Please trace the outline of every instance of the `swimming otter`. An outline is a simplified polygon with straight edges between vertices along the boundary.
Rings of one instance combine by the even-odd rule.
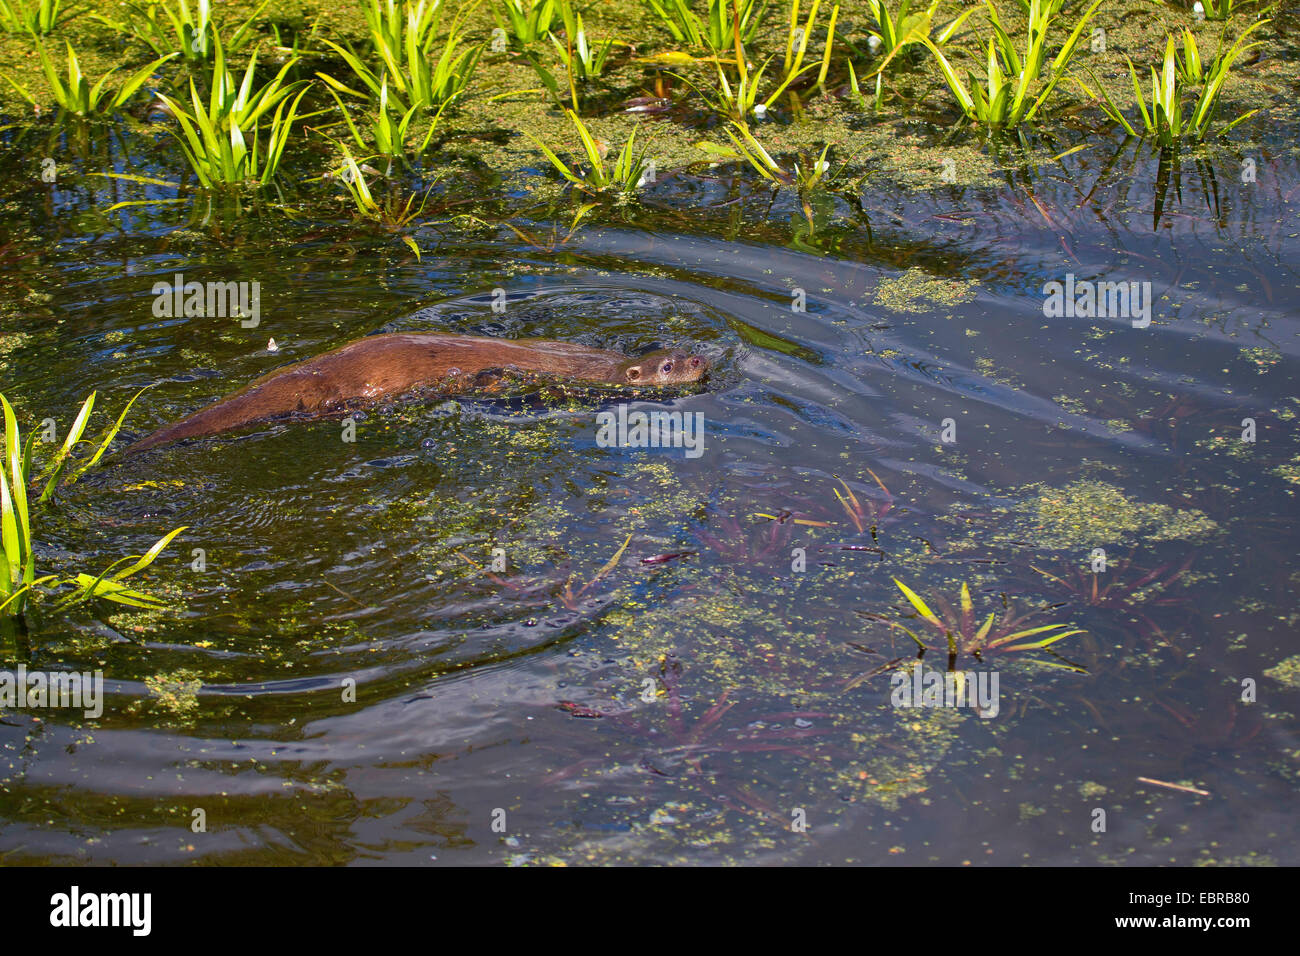
[[[497,370],[532,372],[580,382],[644,386],[668,386],[696,382],[709,367],[706,358],[676,350],[660,350],[635,358],[615,352],[544,339],[502,339],[451,334],[398,333],[369,336],[308,360],[273,371],[231,395],[130,445],[129,454],[182,439],[221,433],[261,421],[286,416],[314,417],[399,395],[420,386],[446,383],[448,394],[462,389],[476,375]]]

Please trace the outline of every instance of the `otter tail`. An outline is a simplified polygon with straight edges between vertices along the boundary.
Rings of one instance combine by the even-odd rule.
[[[126,447],[124,454],[130,455],[187,438],[201,437],[225,432],[274,416],[269,414],[265,402],[254,402],[250,392],[220,401],[157,431]]]

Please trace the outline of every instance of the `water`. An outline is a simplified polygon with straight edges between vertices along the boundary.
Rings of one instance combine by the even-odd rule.
[[[2,383],[26,430],[53,416],[64,428],[87,393],[99,391],[99,427],[145,384],[125,429],[136,438],[273,369],[373,332],[419,329],[558,338],[632,352],[668,344],[698,348],[715,363],[706,390],[636,403],[705,416],[705,454],[599,447],[595,415],[620,397],[589,393],[397,403],[368,412],[349,443],[339,421],[276,425],[111,461],[62,493],[37,526],[40,569],[98,569],[182,524],[189,528],[140,580],[174,604],[165,614],[98,605],[57,613],[47,601],[4,635],[5,666],[103,671],[108,699],[98,722],[67,711],[6,710],[0,720],[0,858],[7,862],[224,863],[866,862],[875,864],[1300,862],[1290,835],[1297,774],[1295,639],[1297,439],[1298,159],[1278,129],[1246,183],[1230,150],[1167,170],[1140,144],[1100,140],[1056,162],[1011,167],[998,188],[948,187],[913,194],[869,185],[858,207],[824,197],[810,229],[796,203],[720,171],[663,177],[640,207],[596,213],[568,238],[569,207],[483,199],[481,182],[440,185],[434,205],[517,225],[422,228],[420,262],[390,233],[356,226],[323,185],[285,197],[289,210],[210,208],[201,201],[103,211],[112,202],[173,196],[167,189],[88,176],[92,171],[176,168],[169,145],[140,134],[93,134],[57,184],[32,187],[32,145],[54,134],[46,127],[4,133]],[[965,581],[976,617],[1038,611],[1019,628],[1058,623],[1082,630],[1043,650],[959,655],[960,667],[999,673],[999,713],[891,706],[891,674],[917,656],[902,623],[930,643],[924,667],[945,670],[946,644],[908,605],[891,577],[957,615]],[[1043,285],[1068,276],[1151,283],[1151,319],[1045,317]],[[261,321],[154,316],[153,284],[185,279],[261,282]]]

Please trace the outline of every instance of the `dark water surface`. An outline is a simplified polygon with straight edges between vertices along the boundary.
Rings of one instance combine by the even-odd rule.
[[[1296,543],[1300,161],[1284,129],[1244,184],[1238,155],[1221,148],[1172,172],[1138,142],[1100,141],[1055,162],[1015,169],[998,188],[866,189],[859,208],[825,197],[811,233],[795,202],[714,172],[665,177],[638,207],[596,214],[566,241],[569,206],[478,209],[523,229],[443,226],[420,230],[421,262],[388,232],[357,229],[325,188],[238,216],[195,203],[103,209],[175,191],[84,175],[108,169],[151,169],[153,141],[93,133],[54,185],[35,176],[50,128],[3,133],[1,386],[27,431],[51,416],[64,428],[87,393],[99,390],[99,427],[145,384],[125,429],[136,438],[275,368],[369,333],[410,329],[560,338],[633,352],[671,343],[699,348],[716,363],[707,390],[633,404],[704,414],[705,453],[600,448],[594,416],[621,396],[578,394],[402,403],[369,412],[346,443],[339,421],[276,425],[112,461],[62,493],[38,525],[39,568],[98,568],[183,524],[189,528],[143,577],[175,607],[158,615],[106,605],[55,614],[47,601],[3,637],[4,667],[103,671],[109,700],[98,722],[59,710],[0,712],[0,860],[12,863],[478,863],[734,861],[1020,864],[1299,863],[1293,820],[1300,761]],[[945,668],[944,642],[905,604],[893,576],[938,608],[968,583],[977,620],[1006,605],[1085,630],[1043,650],[959,657],[960,666],[999,673],[999,713],[893,707],[890,668],[909,665],[917,646],[871,614],[901,622],[931,642],[926,667]],[[152,286],[180,272],[188,279],[261,282],[261,322],[154,316]],[[1045,317],[1043,287],[1067,277],[1151,283],[1152,319]],[[506,549],[507,571],[483,573],[494,547]],[[1094,549],[1106,551],[1107,571],[1090,574]]]

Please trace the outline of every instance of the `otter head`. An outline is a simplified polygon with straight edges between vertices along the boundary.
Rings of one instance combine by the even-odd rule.
[[[625,363],[621,367],[622,382],[626,384],[648,386],[666,386],[688,384],[701,380],[708,368],[708,361],[702,356],[677,350],[666,349],[651,352]]]

